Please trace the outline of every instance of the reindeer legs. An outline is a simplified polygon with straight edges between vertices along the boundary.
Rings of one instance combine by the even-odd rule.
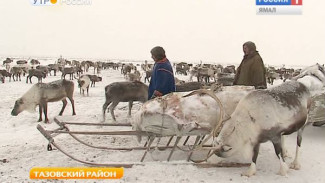
[[[26,78],[26,82],[27,84],[29,79],[31,84],[31,76],[29,74]]]
[[[112,117],[115,122],[116,120],[114,113],[114,110],[116,106],[117,106],[119,102],[114,102],[110,105],[109,109]]]
[[[282,145],[282,138],[283,138],[281,134],[279,137],[275,138],[276,139],[272,141],[273,145],[275,149],[275,152],[280,161],[280,169],[278,173],[278,174],[283,176],[287,175],[288,169],[288,167],[286,163],[285,162],[284,157],[284,153],[282,147],[283,143]]]
[[[62,100],[63,104],[62,108],[59,114],[61,116],[62,115],[65,108],[67,104],[67,100],[65,99]]]
[[[307,122],[302,128],[298,130],[297,135],[297,141],[296,152],[294,161],[291,163],[290,168],[293,169],[298,170],[302,167],[301,166],[298,160],[299,156],[300,149],[302,140],[302,133],[304,129],[307,124]]]
[[[289,154],[286,148],[285,147],[285,136],[283,135],[281,135],[281,144],[282,148],[281,146],[282,150],[282,154],[283,158],[288,158],[289,156]]]
[[[42,104],[39,104],[39,118],[38,122],[41,122],[42,120]]]
[[[107,112],[105,112],[108,106],[111,102],[112,101],[107,101],[107,99],[103,106],[102,110],[103,114],[103,123],[105,120],[105,113]]]
[[[129,118],[131,115],[131,110],[133,105],[133,101],[129,101],[129,110],[128,114]]]
[[[45,118],[44,122],[47,123],[48,123],[49,119],[48,121],[47,110],[47,103],[43,101],[41,103],[40,101],[39,108],[39,118],[38,122],[41,122],[42,120],[42,113],[44,113]]]
[[[47,103],[45,103],[47,102],[43,103],[43,107],[44,111],[43,112],[45,117],[45,121],[43,122],[48,123],[49,121],[47,114]]]
[[[70,101],[72,106],[73,114],[71,115],[76,115],[74,103],[74,99],[73,98],[68,96],[68,98]],[[62,112],[63,112],[63,111],[62,110]]]
[[[253,175],[255,175],[256,171],[256,163],[259,151],[260,144],[256,144],[253,150],[253,153],[252,162],[248,170],[247,170],[240,175],[245,176],[249,177]]]

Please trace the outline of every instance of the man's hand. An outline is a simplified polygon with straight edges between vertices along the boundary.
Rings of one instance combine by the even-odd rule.
[[[162,93],[156,90],[153,92],[153,94],[150,99],[153,99],[157,97],[161,97],[162,95]]]
[[[153,98],[159,97],[157,96],[154,94],[153,94],[150,99],[155,99]]]

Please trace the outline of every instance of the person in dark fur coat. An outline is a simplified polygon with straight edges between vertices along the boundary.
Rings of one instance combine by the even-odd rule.
[[[265,69],[263,61],[256,48],[255,44],[253,42],[247,41],[249,42],[244,43],[243,47],[244,57],[241,63],[236,72],[235,79],[233,84],[236,85],[254,86],[257,89],[265,89],[267,88],[266,79],[266,69]]]
[[[173,70],[171,65],[168,59],[166,58],[165,51],[162,47],[159,46],[152,48],[151,53],[152,57],[155,62],[153,69],[151,78],[148,91],[148,99],[151,99],[165,95],[172,92],[175,92],[175,80]]]

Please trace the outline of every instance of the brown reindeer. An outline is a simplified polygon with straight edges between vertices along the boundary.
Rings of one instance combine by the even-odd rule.
[[[83,72],[88,72],[90,67],[94,67],[94,74],[95,72],[95,63],[91,61],[82,61],[81,63],[81,67],[85,69],[82,69],[85,71]]]
[[[9,58],[5,58],[7,59],[3,61],[3,65],[7,64],[11,64],[9,63],[13,62],[13,60]]]
[[[204,83],[198,82],[186,82],[188,83],[176,84],[176,92],[186,92],[195,90],[202,89],[204,85],[202,84]]]
[[[226,66],[225,68],[223,68],[222,72],[225,73],[232,73],[236,74],[236,70],[234,65],[230,65]]]
[[[37,60],[35,59],[31,59],[33,60],[30,60],[30,64],[33,65],[39,65],[41,63]]]
[[[147,80],[150,84],[150,80],[148,79],[150,79],[152,74],[152,70],[148,70],[146,71],[145,72],[145,76],[144,80],[145,84]]]
[[[23,68],[18,65],[17,66],[13,66],[10,70],[10,72],[12,75],[13,81],[19,81],[18,80],[18,78],[20,82],[21,80],[21,76],[24,72]],[[16,80],[15,79],[16,76]]]
[[[140,81],[141,77],[141,75],[139,71],[137,70],[135,70],[134,73],[129,73],[127,76],[127,80],[132,81]]]
[[[183,62],[176,64],[176,69],[175,73],[178,74],[182,74],[186,76],[190,69],[190,67],[187,63]]]
[[[38,104],[39,108],[39,122],[42,121],[42,111],[45,117],[44,122],[48,123],[47,108],[47,103],[50,102],[62,101],[63,105],[59,115],[62,115],[67,104],[66,98],[68,98],[72,105],[73,114],[71,115],[76,115],[74,105],[73,95],[74,89],[74,84],[72,81],[62,80],[59,80],[48,83],[37,83],[30,89],[20,98],[16,101],[13,109],[10,115],[16,116],[20,113],[25,110],[29,111],[33,111]]]
[[[15,62],[19,65],[26,64],[27,64],[27,61],[25,60],[19,60]]]
[[[8,72],[9,71],[2,69],[4,70],[0,70],[0,73],[3,77],[3,83],[5,80],[4,79],[5,77],[9,77],[9,81],[11,81],[11,78],[12,74]]]
[[[48,64],[48,69],[50,76],[51,74],[52,69],[54,73],[54,76],[56,76],[56,72],[59,71],[59,65],[57,64]]]
[[[193,68],[190,72],[190,81],[193,81],[193,76],[196,76],[197,78],[197,82],[203,82],[203,78],[205,82],[205,83],[209,83],[210,81],[210,77],[214,79],[215,82],[215,70],[211,68],[203,67],[193,67]]]
[[[95,83],[101,81],[102,81],[102,77],[100,77],[96,75],[88,75],[88,76],[90,79],[91,83],[91,87],[95,87]]]
[[[123,65],[121,69],[121,72],[124,76],[125,78],[129,72],[130,74],[133,67],[131,64],[125,64],[127,65]]]
[[[62,74],[61,79],[65,79],[66,74],[69,74],[70,76],[70,80],[73,80],[73,75],[75,72],[75,68],[73,67],[64,67],[62,71]]]
[[[32,83],[31,78],[34,76],[38,78],[38,83],[42,83],[42,78],[45,78],[46,76],[46,75],[43,71],[36,69],[32,69],[28,70],[28,72],[29,73],[27,77],[26,78],[26,83],[28,83],[28,78],[31,84]]]
[[[44,73],[45,73],[47,77],[49,73],[49,67],[47,66],[42,65],[38,65],[37,67],[36,65],[36,69],[40,70]]]
[[[131,111],[133,103],[133,101],[139,101],[143,103],[144,102],[148,100],[148,86],[145,84],[139,81],[129,82],[131,81],[128,81],[124,82],[115,82],[110,84],[105,87],[105,94],[106,100],[103,106],[103,121],[105,121],[105,112],[108,106],[109,105],[110,105],[109,109],[112,117],[115,122],[116,120],[114,113],[114,109],[118,104],[120,102],[129,102],[129,116],[131,116]]]

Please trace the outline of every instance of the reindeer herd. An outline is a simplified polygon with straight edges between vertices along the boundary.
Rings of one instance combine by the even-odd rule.
[[[31,77],[36,77],[40,83],[41,81],[49,75],[52,76],[52,70],[55,77],[57,72],[61,72],[61,78],[65,80],[68,74],[70,81],[77,77],[81,77],[84,72],[89,72],[93,71],[93,74],[100,74],[102,69],[111,69],[118,70],[119,68],[126,80],[133,81],[139,81],[143,78],[143,83],[149,82],[150,80],[153,64],[141,64],[142,75],[133,63],[126,63],[126,64],[110,62],[100,62],[68,60],[60,58],[55,64],[41,65],[41,62],[35,59],[31,59],[28,63],[26,60],[17,60],[15,65],[11,66],[14,60],[8,58],[2,62],[5,69],[0,69],[0,80],[4,83],[6,78],[13,79],[13,81],[21,81],[21,76],[26,76],[26,83],[32,83]],[[195,65],[184,62],[174,63],[174,67],[175,75],[189,76],[189,81],[193,81],[193,77],[195,77],[197,82],[207,85],[214,83],[221,84],[225,86],[231,86],[233,82],[236,71],[236,67],[233,65],[223,66],[220,64],[199,64]],[[277,69],[271,66],[266,68],[266,77],[269,84],[273,85],[274,80],[279,79],[285,81],[294,77],[300,73],[301,69],[286,68],[282,67]]]
[[[4,84],[5,77],[9,77],[10,82],[12,77],[13,81],[21,81],[22,76],[26,76],[26,83],[32,83],[32,78],[35,77],[38,79],[38,83],[42,83],[44,79],[54,71],[54,75],[55,77],[57,72],[61,72],[61,79],[66,80],[77,80],[77,85],[80,89],[80,94],[85,96],[85,92],[89,96],[89,87],[95,87],[95,83],[103,80],[104,79],[95,73],[100,74],[101,70],[107,70],[111,69],[115,70],[119,70],[127,82],[117,82],[106,86],[105,91],[106,101],[103,106],[103,116],[105,116],[105,111],[110,104],[109,110],[114,121],[116,120],[113,110],[119,102],[129,102],[129,115],[131,115],[132,101],[138,101],[145,102],[147,93],[146,92],[147,85],[141,82],[142,78],[144,83],[150,82],[150,80],[153,64],[147,64],[149,63],[135,65],[132,63],[96,62],[88,61],[84,61],[80,62],[75,60],[71,61],[60,58],[56,63],[45,65],[41,65],[41,62],[35,59],[30,60],[29,64],[24,60],[17,60],[15,65],[11,67],[6,66],[14,61],[8,57],[3,63],[6,67],[6,69],[0,70],[0,78]],[[226,86],[231,86],[236,72],[236,69],[234,65],[223,66],[219,64],[199,64],[195,65],[182,62],[174,64],[176,92],[185,92],[209,87],[214,84]],[[283,68],[277,69],[273,67],[268,67],[266,76],[270,84],[273,84],[274,79],[280,79],[284,80],[291,79],[299,74],[301,70],[287,69]],[[52,96],[56,99],[47,99],[50,101],[58,101],[56,94]],[[187,81],[178,79],[178,77],[188,77]],[[197,81],[193,81],[193,77],[197,77]],[[89,74],[92,70],[94,74]],[[66,75],[70,75],[67,79]]]
[[[39,83],[41,83],[43,79],[50,75],[52,77],[52,70],[55,77],[57,72],[61,72],[61,78],[65,78],[68,73],[69,79],[72,80],[77,77],[80,77],[83,72],[88,72],[90,67],[94,67],[94,74],[99,74],[102,67],[103,67],[103,63],[99,62],[85,61],[80,62],[75,60],[71,61],[60,59],[55,63],[46,65],[41,65],[41,62],[35,59],[30,60],[29,64],[26,60],[18,60],[15,65],[11,66],[13,62],[13,60],[9,58],[2,62],[4,67],[5,65],[5,69],[1,69],[0,72],[1,81],[4,83],[7,76],[11,82],[11,77],[15,81],[21,81],[21,76],[26,76],[26,83],[31,82],[31,77],[36,77]]]
[[[40,61],[33,59],[28,62],[24,60],[20,60],[16,61],[16,65],[9,67],[0,71],[0,77],[2,82],[5,83],[5,77],[9,77],[9,83],[13,77],[13,81],[21,81],[21,77],[26,77],[26,83],[32,83],[32,78],[36,77],[39,81],[20,98],[16,101],[11,114],[15,116],[24,110],[31,111],[38,105],[40,114],[38,121],[42,121],[42,111],[45,115],[44,122],[48,122],[47,111],[47,103],[50,102],[63,101],[63,106],[59,115],[62,115],[63,112],[67,103],[66,98],[70,99],[73,109],[73,116],[75,113],[73,95],[75,85],[73,81],[75,78],[77,82],[76,84],[80,89],[80,94],[89,96],[89,87],[95,87],[96,83],[102,81],[103,77],[98,75],[102,69],[110,69],[117,70],[121,67],[121,73],[128,82],[119,82],[108,85],[105,89],[106,102],[103,107],[104,112],[109,104],[111,104],[109,110],[111,112],[113,120],[116,120],[113,110],[119,102],[129,102],[130,106],[129,115],[131,114],[132,101],[137,101],[146,102],[148,93],[147,95],[148,86],[141,82],[140,80],[142,76],[135,65],[131,64],[127,64],[108,62],[100,62],[84,61],[80,62],[75,60],[69,61],[61,58],[53,64],[43,65],[42,66]],[[61,79],[59,80],[47,83],[42,83],[48,76],[52,76],[52,70],[55,77],[58,72],[61,72]],[[14,61],[8,57],[3,63],[3,64],[7,66]],[[90,74],[92,71],[91,67],[93,67],[94,74]],[[36,93],[36,97],[32,95]]]

